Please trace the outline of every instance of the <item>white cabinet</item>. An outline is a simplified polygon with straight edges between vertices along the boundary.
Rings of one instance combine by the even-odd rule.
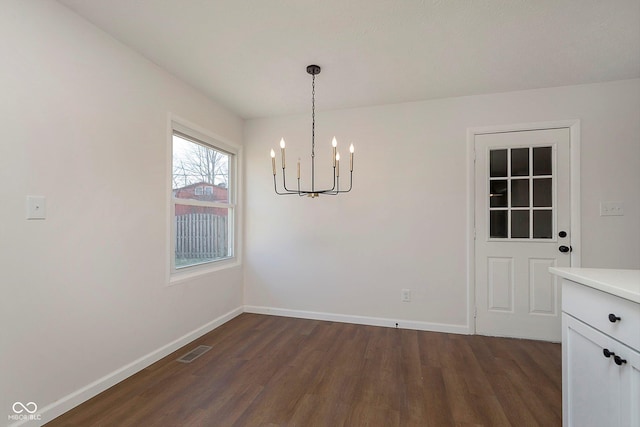
[[[563,309],[562,320],[563,406],[563,423],[565,427],[599,427],[603,426],[640,427],[640,304],[569,280],[564,279],[562,286]]]

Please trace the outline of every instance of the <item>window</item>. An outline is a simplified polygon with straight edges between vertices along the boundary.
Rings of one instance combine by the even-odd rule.
[[[489,151],[489,227],[491,239],[551,239],[553,235],[553,197],[554,193],[553,148],[549,146],[494,149]]]
[[[172,273],[234,258],[235,228],[235,180],[236,150],[232,147],[196,131],[187,128],[174,122],[172,137],[172,192],[171,203],[172,213],[171,238],[172,263],[171,268]]]

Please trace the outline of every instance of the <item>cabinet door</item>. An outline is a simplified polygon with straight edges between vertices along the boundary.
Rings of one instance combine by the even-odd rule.
[[[626,347],[620,350],[620,356],[628,362],[622,365],[624,372],[622,390],[622,412],[621,417],[622,425],[634,427],[640,427],[640,352],[635,351],[630,348]]]
[[[564,313],[562,317],[563,329],[563,420],[565,426],[578,427],[626,426],[621,417],[623,403],[621,397],[624,370],[614,362],[613,356],[605,357],[604,350],[616,353],[621,344],[587,325]]]

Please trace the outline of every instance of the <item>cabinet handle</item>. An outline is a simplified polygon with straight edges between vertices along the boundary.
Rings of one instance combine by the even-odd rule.
[[[606,348],[602,350],[604,351],[603,352],[604,356],[608,358],[612,356],[615,356],[615,353],[610,351],[610,350]],[[618,357],[617,355],[616,357]]]
[[[618,366],[619,366],[626,363],[628,362],[626,360],[621,358],[620,356],[616,355],[615,354],[614,361]]]
[[[622,319],[620,317],[615,315],[615,314],[612,313],[608,315],[608,318],[611,323],[616,323],[614,322],[618,321]]]

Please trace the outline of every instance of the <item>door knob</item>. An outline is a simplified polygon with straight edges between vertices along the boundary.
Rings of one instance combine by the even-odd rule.
[[[615,356],[615,353],[610,351],[610,350],[606,348],[604,349],[603,350],[603,355],[608,358],[612,356]]]
[[[621,320],[621,317],[615,315],[615,314],[612,313],[608,315],[608,318],[610,322],[615,323],[617,321]]]
[[[559,248],[559,251],[563,253],[567,253],[572,251],[572,247],[570,246],[561,245]]]
[[[564,238],[567,236],[567,232],[565,231],[561,231],[558,233],[559,237]]]

